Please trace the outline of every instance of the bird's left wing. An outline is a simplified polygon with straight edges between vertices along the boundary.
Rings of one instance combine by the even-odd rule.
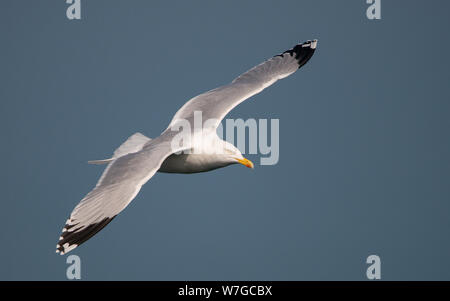
[[[56,247],[56,252],[62,255],[73,249],[93,236],[103,228],[133,200],[140,190],[142,186],[152,177],[159,168],[164,160],[173,153],[181,150],[174,150],[171,143],[173,135],[170,132],[148,142],[140,151],[123,156],[116,159],[109,163],[98,182],[95,188],[86,195],[74,209],[66,223]]]
[[[314,53],[317,45],[317,40],[313,40],[297,45],[281,54],[277,55],[266,61],[256,66],[238,77],[229,84],[212,90],[199,95],[189,100],[175,115],[170,123],[169,128],[181,119],[192,120],[196,110],[202,112],[202,120],[213,120],[216,127],[230,110],[246,99],[258,93],[278,80],[288,76],[293,73],[307,63]]]

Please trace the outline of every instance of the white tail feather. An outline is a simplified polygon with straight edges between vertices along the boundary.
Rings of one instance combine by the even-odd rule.
[[[98,160],[92,160],[87,162],[90,164],[95,164],[97,165],[106,164],[120,157],[124,156],[128,154],[133,153],[140,151],[147,142],[151,140],[151,139],[140,133],[136,133],[131,136],[121,145],[114,152],[112,157],[108,159]]]

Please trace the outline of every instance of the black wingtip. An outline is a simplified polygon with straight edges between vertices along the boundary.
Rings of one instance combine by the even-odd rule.
[[[299,67],[300,68],[304,65],[310,60],[314,53],[316,49],[318,43],[317,39],[313,39],[315,40],[309,40],[301,44],[296,45],[295,47],[291,49],[286,51],[282,54],[279,56],[282,56],[287,53],[294,57],[298,61]]]
[[[56,253],[63,255],[72,250],[93,236],[102,229],[113,220],[115,216],[110,218],[105,218],[99,222],[90,225],[81,229],[76,229],[76,226],[77,225],[66,225],[61,235],[58,243],[56,247]],[[75,228],[73,231],[70,231],[72,226]]]
[[[313,55],[317,46],[317,40],[310,40],[306,42],[301,44],[296,45],[292,50],[295,54],[295,58],[298,60],[299,68],[306,64],[311,58]]]
[[[303,48],[307,48],[308,47],[312,49],[316,49],[318,41],[319,40],[315,39],[313,40],[309,40],[301,44],[300,44]]]

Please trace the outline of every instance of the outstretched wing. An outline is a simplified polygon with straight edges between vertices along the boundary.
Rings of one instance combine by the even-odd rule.
[[[246,99],[258,93],[278,80],[288,76],[307,63],[314,53],[317,45],[317,40],[300,43],[293,48],[273,57],[236,78],[232,83],[215,89],[199,95],[188,101],[175,115],[170,123],[169,128],[173,125],[180,119],[192,120],[195,111],[201,111],[203,120],[211,119],[216,120],[216,127],[220,122],[233,108]]]
[[[109,163],[98,182],[95,188],[85,196],[72,212],[65,225],[56,248],[56,252],[62,255],[73,249],[93,236],[103,228],[133,200],[140,190],[142,186],[153,176],[167,157],[178,150],[173,150],[171,143],[172,134],[168,133],[150,141],[139,151],[134,153],[130,153],[116,159]]]

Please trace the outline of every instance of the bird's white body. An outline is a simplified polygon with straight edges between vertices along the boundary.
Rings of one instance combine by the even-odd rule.
[[[240,163],[238,160],[246,160],[235,146],[219,138],[215,132],[215,128],[208,131],[200,131],[200,133],[196,135],[192,135],[192,143],[193,147],[186,150],[179,154],[172,154],[164,160],[158,172],[175,173],[194,173],[205,172],[228,166],[228,165]]]
[[[226,160],[223,156],[215,154],[178,154],[172,154],[163,162],[158,172],[171,173],[194,173],[205,172],[220,168],[225,167],[229,165],[239,163],[236,161],[232,161]]]

